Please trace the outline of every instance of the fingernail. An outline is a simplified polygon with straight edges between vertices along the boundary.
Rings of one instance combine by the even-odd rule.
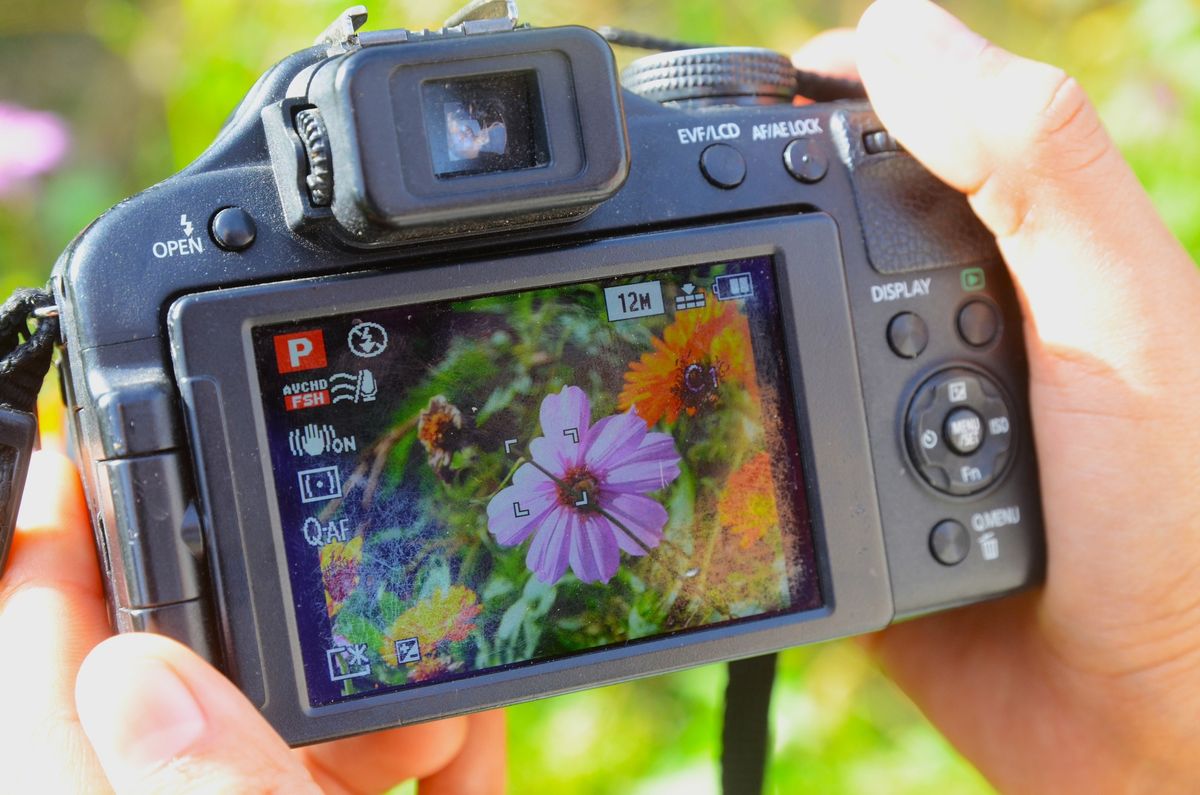
[[[948,64],[975,57],[986,45],[987,41],[948,12],[928,0],[877,0],[864,15],[860,29],[869,40],[858,45],[872,47],[909,68],[945,68]]]
[[[179,756],[200,740],[207,728],[206,717],[187,686],[170,666],[156,659],[141,659],[122,665],[84,665],[77,688],[77,707],[82,725],[106,770],[114,765],[129,769],[145,770],[154,768]]]

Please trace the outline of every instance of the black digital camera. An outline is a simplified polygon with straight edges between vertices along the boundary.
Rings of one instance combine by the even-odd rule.
[[[1044,556],[1019,307],[994,242],[960,195],[931,176],[898,145],[848,83],[814,78],[808,93],[786,57],[751,48],[677,49],[639,59],[619,78],[609,42],[585,27],[538,29],[517,24],[512,3],[482,1],[436,30],[358,32],[366,12],[351,9],[313,46],[266,72],[193,166],[103,215],[64,252],[52,281],[65,344],[61,374],[116,629],[155,631],[181,640],[225,671],[291,744],[310,743],[882,628],[897,619],[1008,594],[1040,579]]]

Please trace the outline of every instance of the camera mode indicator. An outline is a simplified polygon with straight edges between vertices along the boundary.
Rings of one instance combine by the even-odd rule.
[[[605,288],[605,298],[608,320],[615,321],[659,315],[664,313],[664,305],[662,287],[658,280],[627,285]]]
[[[280,374],[323,368],[327,365],[327,359],[323,331],[318,329],[274,336],[274,345],[278,370]]]

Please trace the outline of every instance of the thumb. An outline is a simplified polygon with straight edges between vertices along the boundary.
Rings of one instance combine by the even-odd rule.
[[[318,789],[307,772],[258,712],[228,680],[181,644],[150,634],[129,634],[110,638],[95,648],[84,661],[76,681],[76,703],[80,721],[117,795],[186,795],[249,792],[317,793]]]
[[[1169,348],[1169,336],[1182,348],[1194,334],[1185,320],[1193,315],[1200,290],[1192,262],[1168,230],[1109,137],[1082,88],[1059,69],[1012,55],[975,34],[944,10],[926,0],[878,0],[863,15],[856,36],[859,70],[879,117],[915,157],[946,182],[969,195],[974,210],[995,235],[1026,304],[1032,342],[1052,359],[1084,361],[1132,380],[1146,376],[1157,360],[1147,355]],[[1146,317],[1158,315],[1163,323],[1146,323]]]

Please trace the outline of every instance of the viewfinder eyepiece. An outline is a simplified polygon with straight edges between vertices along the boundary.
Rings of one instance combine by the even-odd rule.
[[[472,35],[427,34],[425,38],[389,44],[372,44],[330,59],[314,70],[304,101],[321,116],[331,157],[333,217],[354,245],[387,245],[415,238],[468,234],[558,222],[584,215],[619,189],[629,173],[629,151],[615,62],[609,45],[594,32],[577,26]],[[321,218],[302,197],[294,228]],[[280,178],[282,192],[296,180]]]

